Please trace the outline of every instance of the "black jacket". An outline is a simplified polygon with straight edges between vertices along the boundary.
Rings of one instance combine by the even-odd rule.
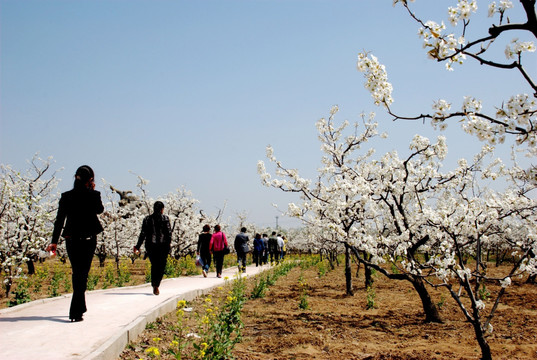
[[[143,221],[141,230],[136,247],[139,250],[145,240],[145,248],[147,253],[150,253],[156,247],[169,249],[171,242],[171,225],[168,216],[160,214],[151,214],[153,215],[146,216]]]
[[[103,231],[103,228],[97,216],[105,210],[101,200],[100,192],[93,190],[83,188],[81,189],[75,189],[62,193],[60,200],[53,232],[52,243],[57,244],[61,233],[63,237],[91,237]]]
[[[210,253],[210,243],[212,236],[212,234],[207,232],[208,233],[203,233],[199,234],[197,246],[197,250],[200,254],[209,255]]]

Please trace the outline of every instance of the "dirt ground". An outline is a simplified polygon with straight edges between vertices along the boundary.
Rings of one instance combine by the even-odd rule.
[[[439,290],[430,290],[435,302],[442,304],[440,312],[444,320],[442,324],[428,324],[423,322],[424,316],[419,299],[409,283],[387,279],[381,275],[375,275],[373,302],[376,308],[366,310],[367,294],[363,285],[363,277],[354,278],[355,296],[345,296],[344,267],[337,268],[320,277],[316,266],[305,269],[296,266],[287,276],[279,278],[277,282],[269,288],[264,298],[251,299],[246,302],[242,314],[244,325],[242,341],[235,346],[234,355],[236,359],[403,359],[479,359],[481,354],[471,326],[465,320],[455,302],[445,293]],[[494,331],[487,337],[494,359],[537,359],[537,301],[536,286],[522,283],[526,279],[521,279],[509,288],[501,303],[493,321]],[[171,313],[157,322],[122,354],[121,359],[147,359],[144,349],[151,345],[151,339],[159,336],[164,344],[173,340],[172,324],[177,321]],[[307,309],[300,309],[300,304],[305,290]],[[491,296],[486,303],[486,311],[491,309],[493,300]],[[202,306],[203,301],[199,300],[188,305],[193,307]],[[161,352],[161,359],[171,358],[163,348]],[[490,293],[494,294],[498,289],[492,285],[488,285]]]

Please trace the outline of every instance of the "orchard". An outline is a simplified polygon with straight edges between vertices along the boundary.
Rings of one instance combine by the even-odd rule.
[[[509,18],[509,10],[515,6],[513,1],[491,2],[487,9],[492,24],[473,40],[465,36],[470,33],[472,15],[478,11],[477,1],[458,0],[457,5],[447,9],[448,20],[455,32],[449,32],[445,23],[422,19],[412,5],[413,1],[395,0],[393,5],[402,7],[419,26],[418,34],[428,57],[444,64],[449,72],[468,61],[476,61],[485,67],[495,68],[499,71],[511,71],[520,78],[521,86],[531,92],[514,94],[496,107],[496,111],[491,114],[484,112],[482,101],[465,94],[460,109],[453,111],[451,101],[441,99],[433,102],[432,112],[422,112],[417,116],[399,115],[394,108],[393,85],[389,82],[387,69],[372,53],[362,52],[358,54],[357,68],[364,76],[366,89],[370,91],[374,104],[383,108],[393,120],[429,121],[435,129],[444,130],[450,121],[459,121],[465,131],[484,143],[482,150],[470,159],[459,159],[457,167],[447,172],[441,169],[448,150],[446,138],[442,136],[433,141],[417,134],[408,146],[408,155],[402,156],[396,151],[377,155],[371,142],[389,135],[379,133],[374,113],[364,114],[361,121],[350,126],[348,121],[337,123],[338,106],[332,108],[329,117],[318,121],[317,126],[323,154],[317,178],[313,180],[301,177],[298,170],[287,167],[274,156],[275,149],[267,146],[267,157],[273,169],[271,174],[262,160],[258,164],[258,171],[265,186],[299,194],[303,202],[289,204],[287,213],[302,220],[320,238],[340,244],[346,249],[346,294],[353,294],[351,258],[393,280],[410,282],[421,302],[426,322],[443,322],[429,289],[446,288],[473,329],[484,360],[493,358],[486,336],[493,331],[494,316],[502,298],[515,278],[533,282],[537,271],[537,202],[535,198],[536,175],[535,164],[523,168],[515,161],[511,165],[493,157],[495,144],[509,142],[533,159],[537,153],[536,139],[537,85],[524,63],[525,56],[535,51],[534,39],[537,35],[537,20],[534,1],[520,1],[525,18],[519,19]],[[477,296],[489,283],[501,285],[488,306]],[[504,49],[506,61],[496,57],[495,47],[512,32],[518,36],[507,42]],[[501,274],[489,275],[492,257],[498,263],[505,261],[511,265]],[[486,185],[493,182],[505,184],[501,191]],[[369,288],[373,283],[366,270],[366,284]]]
[[[470,61],[489,71],[510,72],[520,83],[520,90],[496,104],[486,104],[476,96],[465,94],[463,78],[460,99],[430,99],[432,109],[416,109],[412,114],[400,114],[386,67],[372,49],[358,52],[356,67],[380,114],[365,111],[357,122],[338,120],[339,106],[331,107],[328,118],[321,118],[316,123],[321,152],[320,165],[314,178],[302,177],[301,171],[308,173],[311,169],[297,169],[287,165],[275,155],[278,150],[269,145],[266,149],[267,163],[260,160],[256,166],[263,186],[298,195],[296,201],[287,205],[285,214],[301,220],[303,227],[285,230],[288,252],[299,254],[320,254],[319,262],[334,270],[343,262],[344,297],[358,299],[358,290],[370,298],[379,282],[387,292],[386,283],[406,289],[419,313],[421,324],[429,329],[445,322],[437,296],[439,291],[448,295],[465,322],[457,325],[471,328],[483,360],[496,358],[491,348],[498,311],[513,287],[534,286],[537,273],[537,172],[535,162],[537,154],[537,84],[535,69],[535,39],[537,35],[536,0],[477,1],[459,0],[446,9],[444,21],[421,18],[419,1],[393,0],[394,9],[416,24],[418,40],[422,42],[425,56],[443,65],[452,76]],[[120,190],[103,180],[100,190],[106,205],[101,221],[105,229],[99,236],[96,255],[103,267],[112,260],[119,275],[125,261],[138,262],[132,251],[142,219],[150,213],[154,200],[163,200],[172,226],[172,258],[178,261],[195,255],[198,235],[204,224],[221,224],[225,233],[234,234],[244,225],[253,234],[271,231],[249,221],[246,214],[237,214],[234,219],[224,219],[222,213],[207,214],[187,188],[181,187],[175,192],[151,199],[145,190],[148,180],[138,176],[135,192]],[[0,261],[5,295],[9,295],[16,280],[34,277],[36,261],[48,261],[44,250],[49,242],[58,201],[58,172],[51,158],[43,160],[36,156],[23,171],[2,164],[0,176]],[[379,131],[385,121],[429,123],[438,134],[433,140],[417,133],[407,147],[379,154],[376,147],[396,135]],[[456,166],[446,166],[449,139],[441,133],[447,126],[457,124],[483,146],[480,150],[456,160]],[[485,11],[491,22],[487,28],[474,28],[472,18]],[[512,145],[512,158],[497,157],[497,145]],[[58,258],[65,260],[65,248],[59,247]],[[491,83],[482,86],[498,86],[491,77]],[[308,291],[301,281],[302,295]],[[518,153],[526,157],[522,162],[517,157]],[[363,268],[363,277],[355,275]],[[374,274],[383,276],[382,283]]]

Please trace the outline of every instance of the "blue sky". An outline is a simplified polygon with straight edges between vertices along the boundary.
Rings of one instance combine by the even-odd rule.
[[[54,156],[56,166],[64,168],[60,190],[68,190],[72,184],[72,175],[80,164],[90,164],[98,176],[122,189],[134,189],[137,181],[131,171],[151,181],[147,189],[154,199],[185,185],[200,202],[200,207],[213,214],[226,203],[226,217],[246,211],[250,220],[260,225],[273,225],[279,213],[271,204],[276,203],[284,208],[295,196],[262,186],[256,171],[257,160],[265,160],[265,147],[270,143],[283,163],[313,177],[321,157],[315,124],[319,118],[327,116],[332,105],[340,105],[339,120],[357,121],[361,112],[376,111],[381,130],[387,131],[391,138],[376,150],[381,153],[396,149],[403,154],[414,134],[441,135],[422,123],[392,122],[382,110],[374,106],[355,65],[358,51],[371,51],[387,66],[389,79],[394,84],[394,109],[401,113],[415,115],[429,111],[433,100],[446,97],[456,108],[466,94],[482,98],[489,109],[516,93],[530,91],[513,72],[485,69],[472,62],[452,72],[445,71],[444,66],[427,59],[416,34],[418,27],[406,14],[402,7],[392,7],[392,0],[234,0],[142,1],[138,0],[32,1],[0,0],[0,162],[23,170],[36,151],[43,157]],[[454,122],[445,133],[450,149],[448,164],[463,156],[470,157],[481,147],[478,141],[465,135]],[[414,8],[427,19],[446,20],[447,7],[457,1],[416,1]],[[476,18],[476,30],[481,20],[487,23],[485,3]],[[280,216],[279,223],[282,227],[293,222]]]

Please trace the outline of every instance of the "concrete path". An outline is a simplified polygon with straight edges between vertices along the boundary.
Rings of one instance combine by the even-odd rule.
[[[69,359],[100,360],[117,359],[129,341],[134,340],[145,328],[146,324],[167,313],[175,310],[178,301],[182,299],[191,300],[224,283],[227,276],[231,280],[237,273],[237,268],[230,268],[223,271],[223,278],[216,278],[214,272],[209,273],[209,277],[195,276],[166,279],[161,283],[159,296],[153,296],[151,284],[86,292],[87,311],[82,322],[71,323],[68,318],[68,312],[71,299],[71,294],[55,298],[34,301],[11,308],[0,310],[0,359],[13,360],[65,360]],[[247,266],[246,275],[254,275],[270,267],[266,265],[261,267]]]

